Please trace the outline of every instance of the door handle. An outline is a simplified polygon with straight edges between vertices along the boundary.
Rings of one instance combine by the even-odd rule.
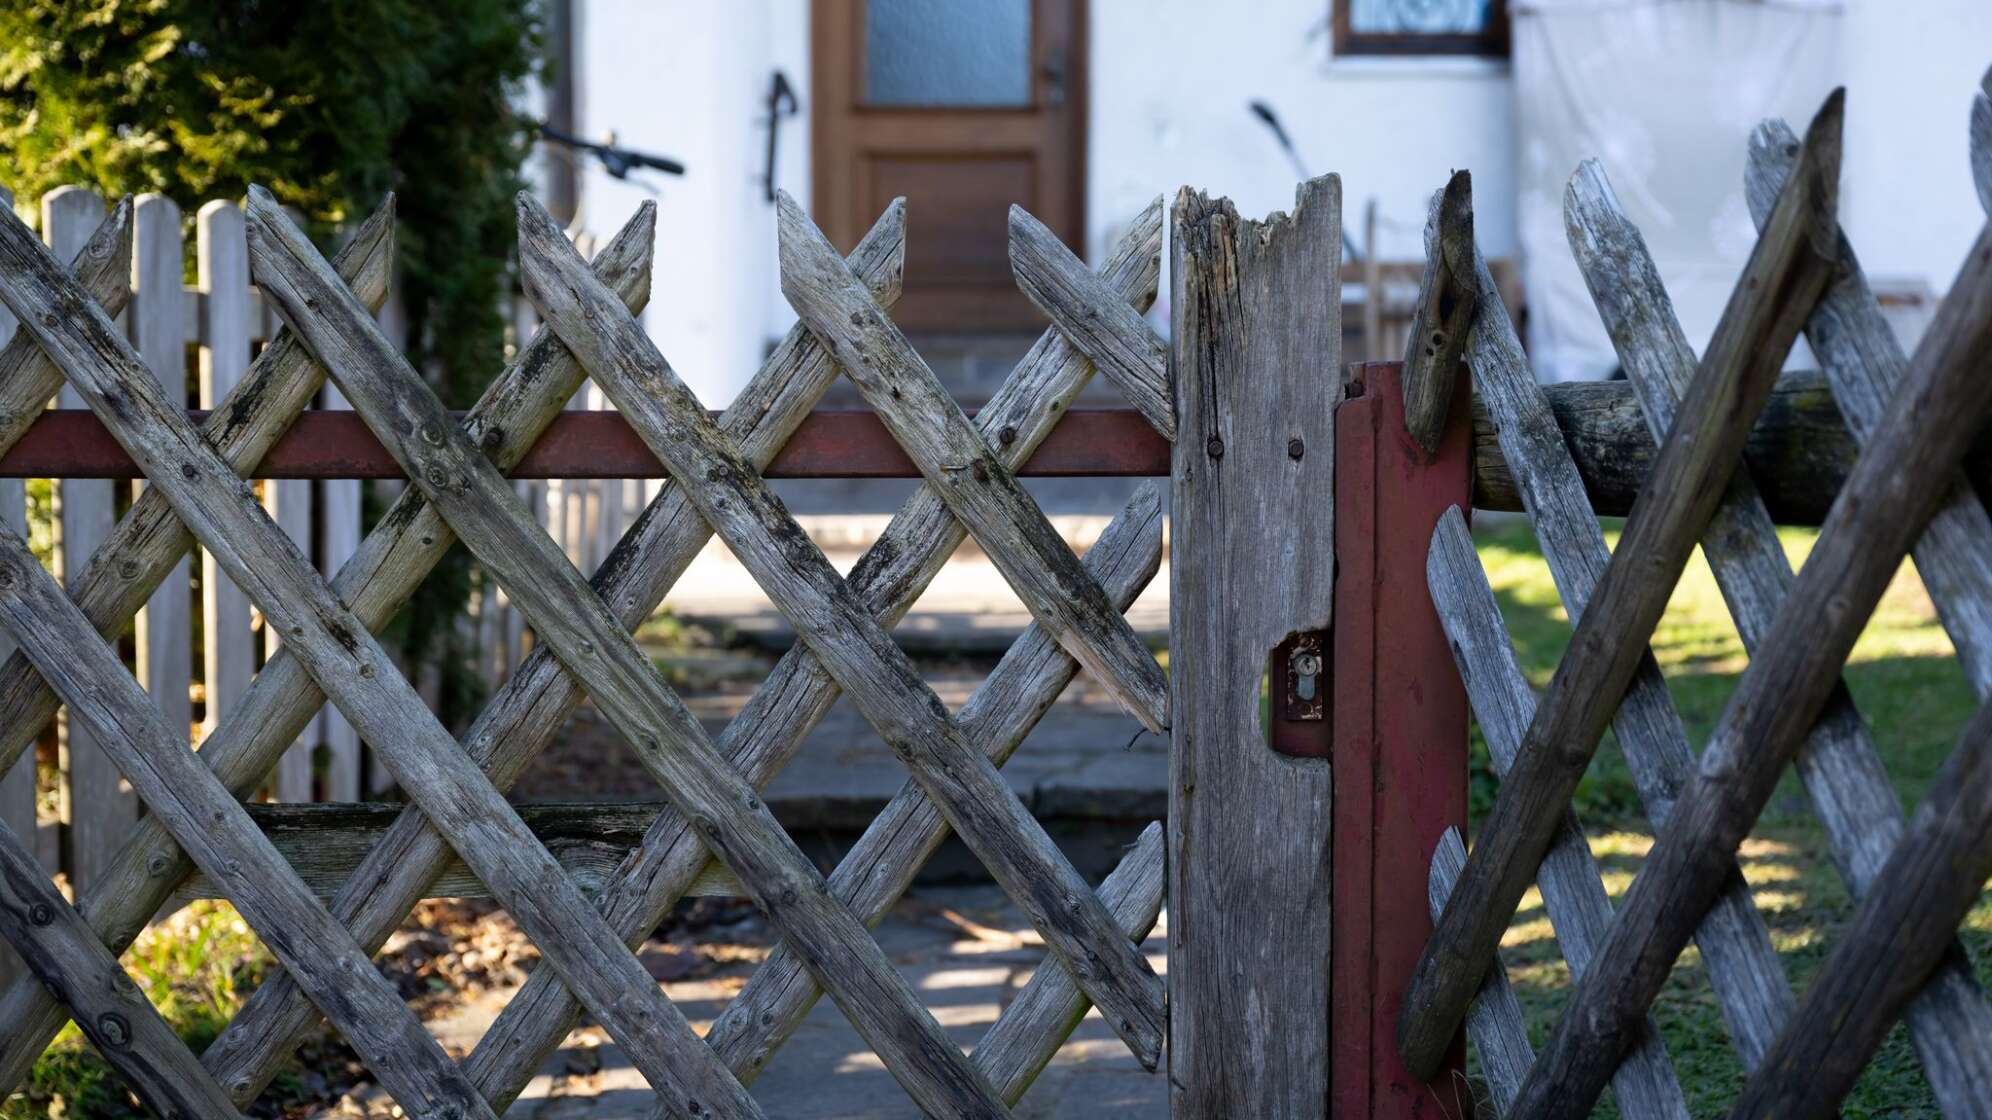
[[[1062,47],[1046,48],[1038,71],[1045,84],[1044,103],[1047,107],[1062,108],[1066,100],[1068,69],[1068,58],[1066,49]]]

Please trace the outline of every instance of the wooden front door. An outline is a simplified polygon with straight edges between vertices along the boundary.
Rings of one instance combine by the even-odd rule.
[[[893,197],[907,197],[909,232],[904,296],[892,314],[906,330],[962,332],[1035,330],[1045,322],[1014,287],[1007,252],[1007,207],[1019,202],[1076,248],[1083,234],[1084,0],[816,0],[813,11],[813,170],[815,218],[839,247],[848,252]]]

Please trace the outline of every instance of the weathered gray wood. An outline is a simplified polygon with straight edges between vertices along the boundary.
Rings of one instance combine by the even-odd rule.
[[[73,1010],[86,1037],[155,1115],[165,1120],[187,1117],[227,1117],[237,1115],[232,1102],[46,875],[14,830],[0,821],[0,936],[19,949],[36,978]],[[19,541],[10,528],[5,535]]]
[[[1750,662],[1711,736],[1695,776],[1629,892],[1590,972],[1582,979],[1515,1105],[1519,1115],[1574,1117],[1588,1113],[1621,1049],[1623,1025],[1651,1002],[1710,896],[1711,870],[1731,858],[1832,690],[1845,658],[1904,554],[1943,495],[1927,481],[1952,467],[1992,397],[1986,355],[1992,352],[1992,227],[1982,231],[1920,345],[1902,386],[1879,423],[1761,646],[1766,652]]]
[[[1783,373],[1752,432],[1743,456],[1769,512],[1778,524],[1815,525],[1821,523],[1857,457],[1858,445],[1845,423],[1825,375],[1814,370]],[[1624,516],[1650,474],[1657,449],[1630,385],[1623,381],[1557,383],[1540,389],[1593,510],[1599,515]],[[1481,509],[1521,512],[1525,507],[1516,472],[1503,453],[1499,431],[1485,401],[1474,399],[1474,507]],[[1966,475],[1981,491],[1992,491],[1992,428],[1981,428],[1963,462]],[[1833,303],[1832,288],[1821,306]]]
[[[16,335],[13,313],[0,309],[0,333],[6,336],[0,351],[0,444],[10,445],[60,386],[59,376],[27,334]],[[128,290],[131,207],[121,202],[81,250],[73,268],[93,297],[121,308]],[[0,819],[31,845],[37,840],[37,801],[35,759],[26,756],[0,767]],[[0,525],[26,536],[25,483],[20,480],[0,480]],[[20,962],[12,952],[0,946],[0,984],[19,974]],[[12,193],[0,186],[0,210],[12,206]],[[11,640],[0,639],[0,661],[13,650]],[[60,870],[59,865],[46,868],[52,875]]]
[[[1434,196],[1425,231],[1426,261],[1415,313],[1410,327],[1402,377],[1406,429],[1428,453],[1435,452],[1443,432],[1457,374],[1478,303],[1470,171],[1455,171],[1443,190]],[[1380,293],[1370,292],[1370,300],[1380,299]]]
[[[1523,674],[1462,513],[1454,507],[1435,526],[1426,568],[1427,582],[1498,777],[1506,779],[1536,708],[1536,699]],[[1579,821],[1567,807],[1536,875],[1544,906],[1573,977],[1586,970],[1611,920],[1612,908]],[[1657,1026],[1650,1017],[1612,1081],[1614,1096],[1624,1116],[1686,1117],[1686,1103]],[[1524,1055],[1506,1090],[1512,1096],[1528,1066],[1525,1030],[1522,1036]],[[1473,1029],[1470,1011],[1469,1030],[1484,1055],[1503,1041],[1483,1042]],[[1447,876],[1445,892],[1435,892],[1435,905],[1442,905],[1456,872]],[[1486,1001],[1490,992],[1484,981],[1477,1000]],[[1457,858],[1463,867],[1466,849],[1460,845]],[[1440,860],[1434,856],[1435,882]]]
[[[36,760],[26,754],[10,768],[0,772],[0,821],[31,842],[37,827]],[[18,480],[0,484],[0,525],[25,538],[27,529],[24,485]],[[12,976],[12,963],[8,954],[0,953],[0,983]],[[13,652],[11,639],[0,639],[0,661]],[[49,868],[50,873],[60,869]]]
[[[315,557],[322,575],[333,580],[359,549],[363,526],[362,483],[355,479],[334,479],[320,481],[319,535]],[[316,718],[326,750],[325,795],[329,801],[355,801],[360,798],[363,757],[358,733],[336,708],[326,704]],[[349,404],[335,386],[327,385],[322,392],[323,407],[334,410],[350,410]]]
[[[203,205],[197,216],[197,281],[204,294],[199,399],[203,408],[216,409],[246,376],[251,360],[250,276],[245,223],[239,206],[219,199]],[[205,692],[204,733],[208,735],[235,711],[254,674],[257,660],[249,599],[223,572],[213,556],[202,550],[203,644]]]
[[[0,446],[11,447],[37,418],[62,386],[62,376],[29,333],[17,329],[0,350]],[[113,317],[124,311],[130,293],[133,208],[130,199],[121,199],[73,254],[72,269],[80,284]],[[11,311],[4,313],[9,325],[17,322]]]
[[[1696,360],[1641,235],[1622,211],[1599,165],[1587,160],[1572,178],[1564,199],[1573,252],[1656,439],[1672,423],[1681,399],[1689,390]],[[1869,733],[1843,684],[1838,684],[1798,755],[1798,771],[1825,831],[1835,864],[1856,900],[1866,895],[1903,831],[1902,806]],[[1977,985],[1960,947],[1911,1013],[1909,1024],[1930,1083],[1947,1116],[1970,1116],[1992,1097],[1992,1009]],[[1701,544],[1748,653],[1756,658],[1793,578],[1777,532],[1746,471],[1738,471],[1710,522]]]
[[[960,519],[1033,616],[1084,664],[1110,696],[1149,730],[1159,732],[1168,726],[1168,685],[1155,659],[1084,571],[1036,505],[891,320],[880,309],[794,199],[782,192],[777,199],[782,289],[804,323],[844,362],[846,371],[899,444]],[[1102,910],[1097,925],[1110,928]]]
[[[1923,482],[1944,496],[1912,550],[1917,568],[1973,689],[1980,700],[1992,699],[1992,521],[1971,484],[1953,469]],[[1807,339],[1821,361],[1839,407],[1858,444],[1869,447],[1875,429],[1904,380],[1907,363],[1899,341],[1885,319],[1845,233],[1835,231],[1839,274],[1807,324]],[[1766,121],[1753,131],[1745,191],[1754,215],[1769,212],[1763,200],[1790,176],[1789,130],[1779,121]]]
[[[948,822],[914,781],[907,781],[841,860],[829,880],[831,890],[869,924],[880,919],[911,885],[920,868],[950,833]],[[1029,626],[955,716],[964,737],[977,744],[997,767],[1004,764],[1077,673],[1077,664],[1039,625]],[[802,1021],[820,992],[793,955],[778,946],[708,1030],[706,1038],[735,1070],[760,1068],[753,1055],[773,1053]],[[1084,558],[1088,573],[1106,589],[1117,609],[1125,610],[1157,572],[1162,552],[1162,499],[1158,486],[1140,488]],[[1064,972],[1055,959],[1046,963],[1045,972]]]
[[[1992,866],[1992,704],[1984,704],[1965,729],[1957,747],[1931,785],[1899,843],[1806,992],[1798,1012],[1741,1094],[1730,1115],[1741,1120],[1769,1116],[1833,1116],[1904,1008],[1924,1003],[1931,989],[1926,982],[1939,967],[1971,967],[1952,933],[1979,899]],[[1956,1102],[1956,1115],[1983,1114],[1986,1098]]]
[[[158,378],[168,398],[183,404],[187,401],[187,382],[181,212],[171,200],[158,194],[139,195],[134,204],[134,282],[128,321],[133,346]],[[191,733],[192,632],[188,562],[183,558],[160,583],[136,621],[137,674],[170,727]]]
[[[121,632],[157,582],[193,542],[164,497],[148,489],[133,505],[71,593],[103,635]],[[323,377],[293,338],[283,333],[256,359],[249,378],[203,426],[203,433],[240,472],[247,473],[275,441]],[[86,917],[111,946],[121,952],[191,866],[170,836],[152,818],[144,818],[98,886],[79,895]],[[37,983],[14,982],[0,998],[0,1020],[21,1025],[0,1041],[0,1086],[16,1086],[65,1019],[61,1010]],[[55,711],[58,702],[34,668],[17,653],[0,670],[0,761],[20,757]],[[341,255],[341,268],[367,301],[381,299],[393,260],[391,199],[370,216]],[[253,790],[276,759],[274,752],[259,770],[239,769],[238,745],[253,734],[282,735],[281,719],[260,715],[232,724],[205,740],[199,756],[240,797]],[[320,695],[306,674],[297,671],[286,684],[281,660],[267,687],[286,702],[304,690]],[[29,333],[23,332],[17,342],[29,347],[52,379],[60,379]],[[0,400],[21,381],[0,371]],[[361,597],[342,590],[350,602]]]
[[[1113,926],[1111,917],[986,757],[970,744],[896,644],[791,518],[729,438],[715,425],[632,317],[612,303],[537,202],[520,194],[521,265],[527,291],[547,321],[611,396],[643,440],[680,478],[704,479],[707,485],[686,487],[687,496],[775,603],[828,670],[1096,1002],[1139,1059],[1150,1068],[1159,1057],[1163,996],[1161,982]],[[841,980],[792,936],[790,944],[834,999]],[[857,287],[872,315],[883,316],[840,258],[835,267]],[[1068,551],[1079,578],[1113,609]],[[812,324],[812,331],[834,355],[838,347]]]
[[[249,803],[249,815],[313,892],[323,899],[332,900],[408,808],[397,802]],[[597,894],[669,805],[660,801],[643,802],[519,803],[515,807],[521,818],[586,894]],[[442,874],[427,886],[429,898],[489,898],[491,892],[453,852]],[[733,898],[746,897],[737,879],[721,866],[709,864],[686,893],[690,895]],[[225,897],[217,884],[198,871],[178,885],[160,911],[175,912],[194,900]]]
[[[1794,175],[1744,270],[1694,378],[1694,392],[1668,431],[1648,487],[1643,492],[1536,713],[1512,774],[1503,785],[1464,874],[1421,958],[1399,1020],[1399,1046],[1413,1074],[1428,1076],[1436,1069],[1489,960],[1628,684],[1651,659],[1646,645],[1677,580],[1739,460],[1744,441],[1796,335],[1831,275],[1843,94],[1835,90],[1809,129],[1802,170]],[[1732,991],[1723,1004],[1732,1024],[1756,1014],[1775,1023],[1792,1002],[1778,975],[1767,992]],[[1746,1067],[1762,1054],[1762,1040],[1738,1039]],[[1737,881],[1724,873],[1717,884]]]
[[[72,718],[89,726],[154,816],[179,839],[193,860],[224,886],[233,903],[288,973],[306,988],[382,1083],[411,1114],[440,1117],[493,1115],[462,1074],[346,931],[311,894],[249,819],[245,810],[166,723],[110,647],[44,570],[20,537],[0,531],[0,622],[64,699]],[[0,269],[0,289],[23,320],[60,304],[21,294],[40,278],[19,266],[16,245],[32,236],[16,221]],[[125,384],[158,393],[149,373],[129,353]],[[110,322],[98,315],[101,338],[114,339]],[[115,1035],[99,1020],[79,1025]],[[82,391],[96,399],[95,386],[86,382]]]
[[[1081,353],[1087,356],[1159,433],[1173,442],[1176,434],[1175,404],[1167,370],[1167,348],[1151,327],[1103,279],[1085,266],[1057,236],[1024,208],[1013,203],[1009,211],[1009,254],[1017,286]]]
[[[1970,120],[1970,157],[1974,182],[1981,205],[1988,215],[1992,215],[1992,70],[1988,70],[1979,90],[1974,96]]]
[[[1047,958],[974,1047],[974,1060],[1004,1096],[1006,1102],[1014,1106],[1091,1007],[1090,1000],[1055,962]],[[1148,826],[1122,861],[1101,885],[1100,895],[1130,939],[1138,945],[1153,928],[1161,907],[1165,882],[1163,826],[1158,821]]]
[[[880,1059],[922,1107],[941,1113],[999,1116],[1007,1112],[858,921],[826,893],[824,882],[745,781],[719,756],[699,723],[599,597],[518,504],[509,484],[467,436],[299,231],[290,226],[267,193],[252,186],[249,204],[251,253],[262,289],[478,560],[500,580],[568,670],[585,677],[591,696],[637,749],[638,756],[742,882],[790,944],[798,947]],[[600,977],[563,969],[563,978],[614,1032],[618,1001],[589,998],[640,982],[610,977],[643,970],[595,910],[553,866],[568,895],[547,934],[565,938],[582,931],[604,968]],[[595,316],[639,330],[618,297],[599,282],[557,229],[552,234],[574,267],[561,281],[592,292]],[[701,1042],[697,1062],[716,1083],[722,1077],[744,1102],[747,1094]],[[721,438],[709,417],[693,403],[689,432]],[[336,691],[327,690],[379,751],[386,747]],[[559,332],[562,341],[598,376],[577,333]],[[479,775],[477,788],[516,822],[491,785]],[[681,477],[705,475],[706,462],[694,471],[678,456]],[[754,473],[736,454],[724,468]],[[502,898],[506,893],[482,867],[478,869]],[[682,1055],[687,1046],[680,1038],[670,1051]],[[655,1003],[668,1007],[646,979]],[[469,756],[454,752],[475,775]]]
[[[65,717],[59,724],[59,753],[62,776],[58,785],[58,809],[67,829],[66,870],[78,890],[94,882],[137,816],[135,799],[88,729]],[[115,516],[115,483],[100,479],[63,479],[54,486],[60,526],[55,569],[65,584],[73,585],[88,558],[111,531]],[[42,196],[42,228],[58,260],[70,262],[106,213],[101,197],[85,188],[65,186]],[[60,407],[82,407],[81,397],[66,384],[57,395]]]
[[[1476,404],[1486,403],[1502,453],[1513,467],[1546,560],[1568,614],[1581,617],[1611,556],[1550,404],[1561,398],[1536,386],[1511,321],[1493,294],[1492,278],[1483,274],[1483,291],[1490,293],[1472,333],[1469,358],[1475,374]],[[1755,909],[1740,871],[1730,869],[1721,895],[1695,934],[1717,992],[1729,994],[1721,1002],[1730,1033],[1748,1063],[1765,1052],[1781,1023],[1777,993],[1790,994],[1766,925]],[[1664,822],[1696,766],[1684,730],[1656,664],[1649,657],[1632,679],[1612,723],[1650,822]],[[1625,441],[1653,446],[1628,386],[1614,398],[1623,404]]]
[[[533,757],[555,738],[585,693],[543,643],[481,711],[462,743],[499,789],[509,788]],[[335,898],[334,910],[370,948],[378,948],[455,856],[421,812],[406,811]],[[628,628],[647,617],[709,538],[711,530],[674,485],[666,488],[597,575],[597,586]],[[468,423],[500,467],[517,461],[582,382],[583,371],[550,331],[541,331],[484,394]],[[373,624],[382,623],[455,537],[418,490],[409,490],[363,545],[336,585]],[[759,464],[771,459],[836,374],[827,357],[799,326],[790,331],[722,420],[747,439]],[[204,1056],[239,1100],[253,1098],[318,1019],[309,1002],[280,975],[262,984]],[[593,262],[600,276],[617,288],[633,311],[647,299],[655,209],[646,205]],[[904,205],[894,204],[852,256],[888,301],[897,297],[904,255]],[[568,1008],[558,1022],[540,1019],[533,1028],[548,1035],[547,1052],[564,1038],[580,1006],[549,971],[538,971],[512,1007],[539,984]],[[516,1083],[470,1071],[489,1101],[507,1103],[544,1062],[514,1049],[505,1060],[518,1063]],[[656,929],[663,907],[636,928],[605,903],[603,909],[631,945]],[[673,813],[680,840],[693,851],[687,882],[708,859],[702,840]],[[267,665],[252,698],[283,663]],[[637,859],[658,846],[648,839],[630,858]]]
[[[17,764],[13,769],[0,772],[0,822],[32,838],[35,832],[33,809],[33,768]],[[25,480],[0,480],[0,524],[25,537]],[[0,347],[12,340],[17,322],[11,312],[0,308]],[[0,950],[0,982],[4,982],[18,963],[9,953]],[[12,208],[14,198],[11,191],[0,185],[0,208]],[[11,650],[11,641],[0,645],[0,662]]]
[[[335,701],[393,766],[402,785],[439,825],[555,967],[559,967],[659,1091],[683,1094],[687,1112],[701,1107],[750,1116],[759,1111],[578,892],[414,692],[372,635],[316,574],[255,502],[253,492],[176,407],[171,407],[102,314],[16,222],[0,221],[0,297],[4,297],[111,431],[146,469],[152,485],[260,608]],[[265,195],[254,195],[295,238],[303,237]],[[368,313],[327,267],[333,287],[364,317]]]
[[[1318,1116],[1327,1097],[1332,778],[1327,760],[1290,758],[1270,750],[1260,715],[1261,684],[1271,652],[1295,631],[1327,629],[1332,619],[1334,569],[1334,408],[1341,399],[1341,183],[1332,175],[1301,184],[1292,213],[1241,221],[1231,203],[1186,190],[1176,198],[1172,219],[1172,338],[1180,430],[1172,461],[1171,639],[1173,699],[1169,841],[1170,1086],[1176,1117]]]
[[[1506,1111],[1534,1058],[1521,1008],[1497,955],[1469,1009],[1466,1023],[1468,1035],[1477,1049],[1480,1068],[1489,1085],[1497,1115]],[[1435,848],[1427,890],[1431,912],[1435,921],[1466,863],[1467,851],[1456,827],[1447,827]]]
[[[313,504],[312,482],[300,479],[269,479],[263,484],[263,504],[270,517],[308,559],[312,556]],[[315,715],[305,725],[298,739],[284,754],[279,763],[274,783],[275,795],[279,801],[309,802],[313,795],[313,750],[318,738],[317,728],[322,716]],[[261,636],[266,658],[274,658],[283,645],[282,635],[273,628],[265,627]]]
[[[721,738],[722,748],[752,783],[763,786],[788,762],[842,691],[805,644],[787,652]],[[850,583],[886,625],[899,620],[967,535],[932,487],[921,484],[850,574]],[[1009,464],[1022,464],[1063,416],[1063,404],[1083,388],[1093,369],[1057,330],[1047,330],[992,397],[975,421]],[[468,1060],[473,1074],[492,1100],[511,1100],[565,1036],[579,1009],[558,984],[535,975],[512,1000]],[[631,941],[645,938],[706,864],[709,856],[682,818],[661,818],[600,898],[603,910]],[[813,355],[792,381],[767,380],[766,367],[728,410],[721,424],[762,467],[809,405],[836,374],[813,337],[798,324],[778,349]],[[659,506],[674,511],[667,524],[683,527],[684,542],[674,550],[649,547],[650,520],[640,521],[631,534],[640,544],[628,562],[611,563],[617,580],[648,580],[643,591],[611,597],[632,624],[653,606],[711,532],[686,499],[673,488],[663,490]],[[1156,297],[1161,237],[1160,199],[1138,214],[1103,266],[1102,275],[1140,311]],[[868,236],[850,260],[884,305],[898,294],[899,260],[896,255],[874,276],[867,273]],[[743,1054],[732,1052],[736,1073],[750,1079],[771,1059],[780,1036],[762,1035],[762,1044]],[[894,238],[903,236],[902,203],[887,212]]]
[[[330,898],[405,809],[392,803],[248,806],[252,818],[315,894]],[[960,714],[965,731],[989,748],[993,759],[1003,762],[1074,675],[1076,664],[1036,628],[1028,628]],[[862,889],[866,900],[846,899],[869,921],[890,907],[947,832],[945,824],[910,783],[889,805],[831,878],[832,890]],[[518,813],[586,892],[599,890],[657,820],[664,807],[659,803],[605,804],[521,804]],[[1131,602],[1157,569],[1161,548],[1160,494],[1145,487],[1087,555],[1087,564],[1122,607]],[[764,1031],[759,1014],[746,1015],[739,1009],[763,1004],[754,993],[798,983],[810,986],[800,1011],[806,1011],[817,991],[805,973],[778,983],[768,979],[795,965],[779,947],[707,1035],[725,1057],[729,1028]],[[485,885],[458,859],[428,888],[433,897],[487,897]],[[745,893],[732,873],[709,863],[686,894],[739,897]],[[165,909],[174,910],[196,898],[222,897],[214,882],[199,874],[177,889]]]

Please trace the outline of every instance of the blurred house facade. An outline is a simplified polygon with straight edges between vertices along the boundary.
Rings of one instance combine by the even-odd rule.
[[[1487,255],[1521,262],[1538,365],[1546,378],[1599,376],[1610,368],[1556,264],[1563,262],[1560,187],[1580,156],[1598,156],[1660,257],[1693,340],[1703,342],[1751,238],[1741,192],[1742,140],[1759,116],[1781,113],[1799,127],[1833,84],[1849,87],[1843,219],[1871,274],[1911,292],[1941,293],[1982,220],[1966,168],[1965,121],[1971,95],[1992,55],[1992,6],[1981,0],[1407,0],[739,0],[721,6],[677,0],[565,0],[555,7],[556,50],[568,63],[540,107],[565,130],[684,161],[685,177],[610,176],[599,161],[549,147],[539,166],[551,199],[572,208],[578,227],[605,235],[646,197],[659,201],[656,283],[645,324],[708,403],[728,401],[793,317],[779,291],[770,185],[793,193],[845,248],[895,193],[911,198],[908,293],[899,318],[946,353],[951,340],[1008,337],[1035,321],[1009,286],[1003,239],[1007,204],[1022,202],[1095,262],[1134,212],[1185,184],[1232,197],[1246,214],[1287,207],[1300,173],[1340,172],[1353,248],[1391,262],[1419,259],[1425,200],[1456,167],[1473,171],[1478,237]],[[955,376],[971,400],[984,377],[970,346]],[[793,95],[795,114],[771,113],[778,77]],[[1292,144],[1284,149],[1253,102],[1270,109]]]

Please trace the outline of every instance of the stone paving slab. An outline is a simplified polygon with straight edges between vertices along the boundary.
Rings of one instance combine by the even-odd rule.
[[[1166,813],[1168,739],[1145,731],[1082,672],[1052,706],[1002,770],[1012,787],[1041,820],[1130,823],[1135,831]],[[908,772],[850,702],[841,698],[807,739],[793,762],[768,786],[765,799],[785,825],[795,830],[862,830],[906,780]],[[536,800],[613,799],[654,800],[659,791],[612,727],[590,707],[582,708],[558,744],[536,763],[519,785],[523,797]],[[758,676],[685,695],[688,703],[715,738],[751,696]],[[987,671],[979,664],[928,666],[925,676],[952,711],[966,701]]]
[[[1044,959],[1043,943],[995,887],[917,888],[879,925],[876,936],[953,1039],[970,1050]],[[916,1119],[920,1114],[829,999],[821,1000],[752,1088],[769,1116],[793,1120]],[[1091,1013],[1020,1102],[1014,1114],[1029,1120],[1101,1120],[1105,1118],[1166,1116],[1168,1105],[1165,1077],[1144,1071],[1096,1012]],[[507,1115],[532,1120],[637,1120],[648,1115],[652,1097],[637,1071],[597,1027],[584,1027],[573,1034]],[[663,985],[702,1033],[738,990],[753,966],[742,962],[716,975]],[[473,1044],[512,993],[492,992],[429,1025],[446,1047],[456,1050]],[[1166,970],[1166,916],[1142,946],[1158,973]]]
[[[1029,613],[988,558],[970,540],[950,559],[893,634],[903,647],[915,652],[964,652],[999,656],[1031,621]],[[748,573],[716,539],[706,546],[665,600],[665,608],[684,619],[721,626],[768,649],[784,650],[795,642],[794,630]],[[1168,627],[1167,561],[1126,614],[1136,633],[1157,646],[1166,640]],[[862,553],[856,549],[826,549],[826,554],[840,571],[847,572]],[[853,533],[863,530],[870,520],[842,519]],[[1090,539],[1075,549],[1083,552]]]

